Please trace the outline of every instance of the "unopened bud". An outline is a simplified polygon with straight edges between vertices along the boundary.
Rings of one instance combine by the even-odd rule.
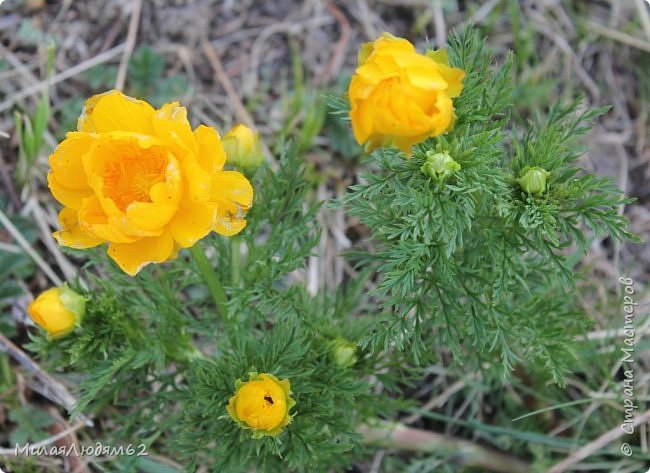
[[[332,349],[331,353],[334,361],[340,368],[348,368],[352,366],[357,362],[356,349],[356,345],[344,339],[337,339],[331,342]]]
[[[526,192],[530,194],[540,194],[544,192],[546,188],[546,181],[550,173],[541,167],[527,167],[522,170],[521,177],[517,181],[521,188]]]
[[[261,148],[258,134],[244,125],[239,124],[232,128],[223,138],[223,144],[226,154],[228,163],[247,170],[253,170],[258,168],[264,161],[264,157]]]
[[[40,294],[34,301],[30,303],[27,310],[29,315],[35,323],[45,330],[50,338],[57,338],[65,335],[72,331],[74,327],[79,325],[85,313],[86,299],[65,285],[63,286],[49,289]]]
[[[427,159],[421,168],[422,172],[432,178],[437,180],[444,179],[461,169],[461,165],[454,160],[448,153],[436,153],[431,150],[426,153]]]

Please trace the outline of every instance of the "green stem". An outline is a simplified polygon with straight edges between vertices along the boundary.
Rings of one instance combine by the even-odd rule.
[[[225,324],[227,324],[229,319],[227,304],[227,297],[222,285],[218,277],[201,247],[199,241],[195,245],[190,248],[190,252],[212,296],[218,311],[222,318]]]
[[[9,359],[8,355],[4,353],[0,353],[0,370],[2,373],[2,382],[0,385],[4,385],[8,389],[13,385],[12,378],[12,371],[9,363]]]
[[[231,238],[230,242],[231,250],[231,278],[233,287],[239,286],[240,278],[241,252],[240,246],[242,241],[236,236]]]

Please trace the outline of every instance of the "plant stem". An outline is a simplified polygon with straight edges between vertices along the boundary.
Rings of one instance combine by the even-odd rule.
[[[195,245],[190,248],[190,252],[212,296],[218,311],[222,318],[225,324],[227,324],[229,317],[227,305],[227,297],[222,285],[218,277],[201,247],[199,241]]]
[[[237,236],[233,236],[230,241],[231,255],[231,278],[233,287],[239,286],[240,278],[241,252],[241,240]]]
[[[525,462],[517,458],[479,445],[469,441],[419,429],[411,428],[399,423],[384,421],[379,421],[359,426],[356,430],[362,434],[364,443],[385,448],[394,448],[425,453],[438,453],[451,456],[461,465],[467,467],[474,467],[483,471],[487,470],[495,472],[508,473],[526,473],[530,471],[530,466]]]

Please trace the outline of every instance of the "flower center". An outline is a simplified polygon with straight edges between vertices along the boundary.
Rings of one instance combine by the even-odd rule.
[[[108,163],[104,170],[103,185],[105,195],[112,200],[120,210],[125,211],[132,202],[151,202],[150,193],[151,186],[165,180],[165,169],[168,161],[160,150],[151,148],[145,150],[136,148],[128,150],[128,154],[120,156],[120,158]]]

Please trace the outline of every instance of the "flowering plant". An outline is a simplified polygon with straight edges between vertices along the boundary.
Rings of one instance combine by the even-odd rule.
[[[53,195],[63,206],[56,238],[62,246],[89,251],[72,253],[89,259],[73,289],[87,299],[84,318],[53,288],[29,306],[33,319],[53,337],[35,337],[31,349],[82,375],[74,414],[95,412],[110,404],[124,406],[126,419],[115,437],[145,436],[146,443],[174,453],[190,472],[206,466],[212,471],[341,471],[369,454],[360,444],[425,448],[421,442],[390,442],[407,427],[385,422],[411,407],[399,394],[427,372],[420,368],[437,359],[478,371],[494,384],[513,373],[522,358],[533,362],[536,377],[562,385],[573,356],[572,343],[589,322],[574,302],[571,260],[586,250],[590,233],[634,240],[617,208],[628,200],[613,185],[577,167],[580,150],[573,141],[602,110],[578,112],[579,102],[555,106],[523,135],[510,123],[512,91],[509,75],[510,58],[496,70],[476,33],[467,32],[451,36],[449,50],[418,53],[409,41],[386,34],[362,47],[346,98],[329,97],[332,115],[349,124],[357,143],[370,151],[359,179],[332,206],[358,221],[369,238],[347,257],[354,277],[334,286],[305,284],[296,277],[312,260],[322,233],[318,217],[322,203],[313,196],[299,144],[284,143],[277,167],[265,161],[257,132],[238,125],[222,141],[215,128],[190,126],[186,109],[174,102],[157,109],[115,90],[89,98],[77,127],[51,154],[48,181]],[[529,472],[530,464],[485,447],[469,448],[460,440],[456,459],[481,471]],[[108,256],[90,248],[108,242]]]
[[[169,103],[156,110],[145,102],[128,97],[115,90],[89,98],[78,123],[78,131],[70,133],[50,157],[49,186],[54,196],[64,207],[58,216],[62,229],[54,234],[59,244],[74,248],[88,248],[108,242],[108,254],[124,271],[133,276],[149,263],[165,261],[175,256],[180,248],[188,248],[212,231],[229,236],[240,232],[246,225],[244,214],[252,204],[253,190],[247,179],[238,171],[224,171],[226,156],[219,134],[212,128],[201,126],[192,131],[184,108],[177,103]]]

